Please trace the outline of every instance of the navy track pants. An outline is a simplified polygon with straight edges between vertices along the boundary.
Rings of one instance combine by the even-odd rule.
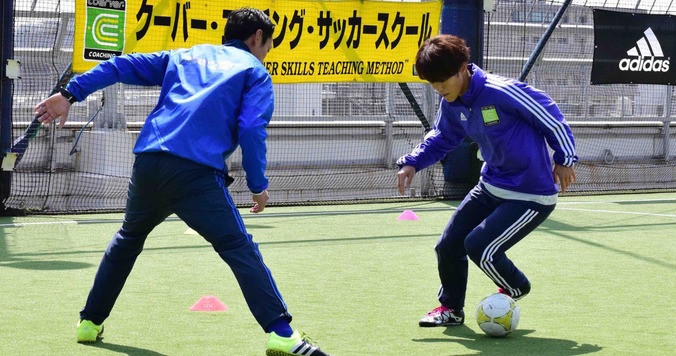
[[[137,258],[141,252],[148,234],[171,214],[174,213],[209,242],[234,273],[252,314],[264,330],[275,320],[284,317],[291,321],[291,317],[269,270],[264,263],[257,245],[248,233],[227,189],[230,179],[225,172],[165,153],[144,153],[136,156],[129,185],[125,217],[121,228],[109,243],[99,267],[85,306],[80,313],[80,318],[89,320],[100,325],[109,315]]]
[[[541,224],[554,210],[555,205],[544,205],[527,201],[501,199],[490,194],[479,184],[468,194],[451,217],[435,248],[441,285],[439,292],[439,301],[448,308],[463,309],[467,286],[468,264],[467,256],[498,286],[507,290],[514,296],[518,296],[522,293],[519,288],[530,282],[504,253]]]

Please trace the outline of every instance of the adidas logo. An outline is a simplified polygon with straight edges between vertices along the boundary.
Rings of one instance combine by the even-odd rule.
[[[461,121],[467,121],[467,117],[463,114],[465,113],[463,113],[461,111],[460,116]]]
[[[662,59],[664,55],[660,44],[651,28],[644,31],[644,36],[636,42],[636,46],[627,51],[627,55],[634,58],[623,58],[619,63],[619,68],[621,71],[644,72],[668,72],[670,67],[670,58]]]

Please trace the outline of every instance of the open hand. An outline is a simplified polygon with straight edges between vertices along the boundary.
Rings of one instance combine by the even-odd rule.
[[[39,121],[44,124],[49,124],[59,119],[59,128],[62,128],[66,121],[71,104],[64,96],[59,93],[57,93],[37,104],[34,108],[34,115],[39,117]]]

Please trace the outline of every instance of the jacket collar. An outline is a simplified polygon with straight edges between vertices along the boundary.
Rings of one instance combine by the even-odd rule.
[[[460,98],[465,105],[470,106],[475,102],[481,91],[484,87],[487,79],[486,74],[481,68],[472,63],[468,63],[468,69],[472,75],[470,80],[470,84],[467,92],[464,93]]]
[[[230,39],[232,40],[228,40],[223,44],[226,46],[231,46],[239,49],[244,50],[250,53],[251,52],[249,48],[243,41],[235,39]]]

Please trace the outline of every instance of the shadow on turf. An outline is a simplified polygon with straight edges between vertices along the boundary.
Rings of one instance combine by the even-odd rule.
[[[549,219],[540,226],[541,231],[548,233],[555,236],[609,251],[619,254],[627,256],[653,264],[671,269],[676,271],[676,264],[671,263],[637,253],[623,250],[607,245],[592,241],[583,238],[572,236],[567,232],[573,232],[578,233],[588,231],[600,231],[604,230],[608,231],[630,229],[640,230],[641,226],[647,225],[647,224],[615,225],[606,227],[584,226],[574,226],[559,222],[553,219]],[[676,225],[676,223],[668,223],[664,224],[649,224],[651,226],[655,226],[659,225],[664,226]]]
[[[103,349],[119,353],[128,355],[159,356],[164,356],[167,354],[164,354],[150,350],[124,345],[114,344],[110,343],[106,343],[100,341],[90,344],[81,344],[85,347],[91,347]]]
[[[547,338],[530,337],[526,336],[535,330],[516,330],[511,336],[504,338],[492,338],[483,334],[479,334],[465,325],[459,326],[447,327],[444,333],[449,338],[435,338],[411,339],[415,342],[430,343],[456,343],[483,354],[492,354],[501,355],[508,354],[531,355],[542,355],[546,354],[559,355],[578,355],[597,352],[603,348],[597,345],[585,344],[580,344],[571,340]]]
[[[22,269],[31,270],[68,270],[83,269],[88,268],[93,265],[86,263],[81,262],[61,261],[47,261],[35,260],[31,261],[27,260],[21,260],[19,261],[12,261],[8,262],[0,261],[0,267],[5,267]]]

